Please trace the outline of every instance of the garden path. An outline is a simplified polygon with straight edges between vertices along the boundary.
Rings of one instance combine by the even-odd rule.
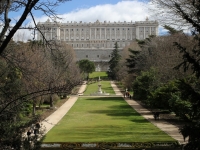
[[[152,112],[147,109],[146,109],[140,105],[137,101],[133,100],[131,100],[128,98],[124,98],[127,103],[139,113],[145,118],[157,127],[161,129],[163,131],[169,135],[173,138],[177,140],[181,144],[185,144],[183,137],[179,132],[179,128],[176,126],[165,121],[161,119],[162,120],[154,120],[154,118]],[[111,81],[111,85],[113,88],[116,94],[116,95],[120,95],[123,96],[123,95],[120,91],[116,85],[113,81]]]
[[[42,125],[45,129],[44,134],[45,134],[55,126],[63,117],[70,109],[74,104],[77,100],[78,99],[78,95],[74,96],[70,96],[70,98],[60,107],[53,113],[48,117],[41,122]],[[84,92],[87,85],[85,81],[81,86],[78,92],[79,95],[83,93]]]
[[[145,118],[150,121],[150,122],[175,139],[181,143],[179,144],[183,144],[185,143],[182,136],[179,132],[179,128],[178,127],[163,120],[157,120],[155,121],[151,112],[143,107],[137,102],[135,100],[131,100],[128,98],[124,98],[127,103]],[[62,118],[69,110],[74,104],[78,98],[78,95],[82,95],[82,94],[85,90],[86,86],[87,86],[85,81],[84,83],[80,88],[77,96],[72,96],[59,108],[52,114],[40,123],[45,127],[45,134],[55,125],[59,122]],[[113,88],[117,96],[123,96],[123,95],[120,91],[116,85],[113,81],[111,81],[111,85]]]

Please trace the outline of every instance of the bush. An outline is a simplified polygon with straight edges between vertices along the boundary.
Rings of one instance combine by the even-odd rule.
[[[145,72],[141,72],[141,75],[137,77],[135,81],[133,83],[133,91],[134,93],[133,98],[139,100],[146,100],[151,91],[155,89],[156,88],[154,83],[156,78],[156,71],[154,69],[150,69],[152,70]]]
[[[153,108],[166,109],[170,110],[169,101],[171,98],[171,94],[178,91],[178,89],[175,81],[172,81],[159,87],[153,91],[150,92],[147,100],[146,103]]]
[[[43,96],[43,103],[46,104],[50,104],[50,95],[45,95],[47,96]],[[55,103],[60,99],[58,95],[57,94],[53,94],[53,102]]]

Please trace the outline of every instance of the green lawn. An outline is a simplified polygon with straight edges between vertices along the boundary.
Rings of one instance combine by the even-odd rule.
[[[101,79],[107,78],[107,73],[105,72],[94,72],[90,74],[89,75],[90,80],[92,78],[99,78],[99,75]]]
[[[94,82],[88,85],[85,92],[84,91],[84,95],[91,95],[89,94],[94,93],[98,91],[98,86],[99,82],[98,81],[96,82]],[[112,87],[111,86],[110,81],[102,81],[100,82],[101,84],[101,88],[103,92],[105,91],[107,93],[111,94],[115,94],[115,93]]]
[[[176,141],[156,127],[141,116],[135,111],[120,97],[80,97],[75,104],[70,110],[57,125],[53,127],[53,129],[48,132],[45,138],[44,142],[144,142],[167,141]]]

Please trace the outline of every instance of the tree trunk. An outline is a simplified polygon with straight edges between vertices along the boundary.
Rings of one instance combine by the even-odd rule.
[[[50,94],[50,106],[52,109],[53,105],[53,96],[54,95]]]
[[[32,113],[34,117],[36,110],[36,101],[37,100],[33,99],[33,108]]]

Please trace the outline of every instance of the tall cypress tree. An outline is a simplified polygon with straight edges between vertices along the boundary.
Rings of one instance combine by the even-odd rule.
[[[116,80],[117,78],[117,73],[119,70],[119,62],[121,58],[121,54],[120,56],[118,48],[118,44],[117,41],[114,45],[114,48],[111,54],[111,58],[109,62],[109,68],[108,75],[111,79]]]

